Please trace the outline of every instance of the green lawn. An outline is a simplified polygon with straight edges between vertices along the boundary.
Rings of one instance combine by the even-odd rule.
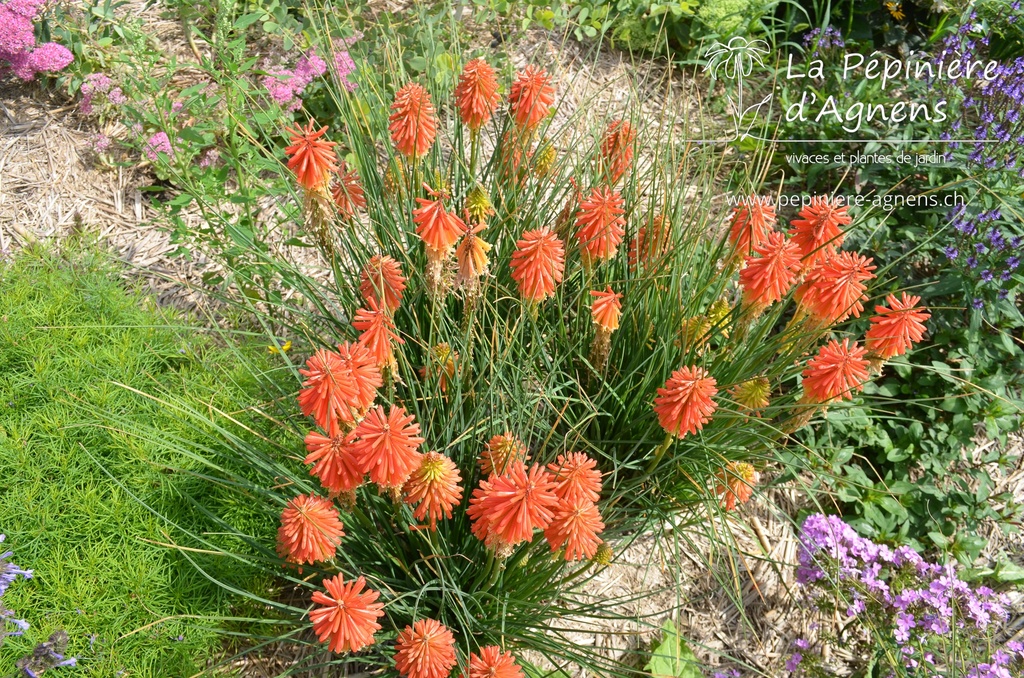
[[[58,668],[53,675],[192,677],[221,646],[213,618],[231,612],[224,592],[199,574],[179,553],[163,546],[172,530],[145,505],[181,524],[202,531],[203,524],[182,496],[190,476],[166,467],[189,468],[188,460],[171,458],[143,439],[103,425],[103,414],[193,440],[201,435],[167,408],[120,385],[187,398],[192,405],[212,404],[227,411],[239,411],[254,398],[254,383],[237,364],[235,349],[223,347],[170,313],[156,309],[150,299],[128,288],[101,256],[82,252],[65,259],[55,253],[23,253],[11,264],[0,263],[0,527],[17,564],[35,571],[34,579],[13,585],[2,601],[33,626],[23,639],[11,638],[0,650],[0,675],[9,675],[16,659],[59,627],[70,633],[69,654],[78,657],[79,669]]]

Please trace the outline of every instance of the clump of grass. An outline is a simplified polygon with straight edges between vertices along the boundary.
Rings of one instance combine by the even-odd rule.
[[[173,394],[198,407],[237,410],[254,383],[233,367],[232,348],[219,346],[176,315],[156,307],[150,299],[124,286],[105,257],[82,252],[66,258],[51,251],[24,252],[12,263],[0,266],[0,482],[0,524],[23,567],[34,570],[35,577],[8,590],[5,603],[33,625],[23,638],[11,638],[0,652],[0,675],[9,675],[16,659],[59,628],[71,636],[67,654],[78,657],[77,676],[189,676],[199,672],[220,646],[213,619],[229,612],[228,597],[176,551],[161,545],[168,542],[168,523],[155,514],[202,531],[201,517],[180,497],[193,476],[165,471],[169,465],[188,470],[189,460],[168,457],[166,449],[109,427],[89,423],[89,411],[116,414],[125,422],[143,422],[184,440],[197,434],[155,400],[138,395],[132,388]],[[233,564],[217,561],[211,571],[224,575]],[[246,512],[243,506],[223,506],[230,513]]]

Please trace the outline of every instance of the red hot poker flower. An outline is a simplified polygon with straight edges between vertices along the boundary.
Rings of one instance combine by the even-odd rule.
[[[633,154],[633,144],[637,135],[627,120],[616,120],[609,124],[601,144],[601,158],[611,184],[615,185],[632,164]]]
[[[532,541],[533,530],[546,528],[553,517],[553,511],[559,502],[555,490],[556,485],[550,474],[535,463],[528,471],[521,462],[516,462],[506,475],[494,475],[487,481],[481,482],[481,489],[475,490],[468,513],[471,519],[487,523],[485,533],[494,536],[502,545],[513,546],[523,541]]]
[[[357,209],[365,209],[366,205],[365,195],[357,173],[355,169],[350,169],[346,163],[342,161],[338,176],[338,183],[334,184],[332,191],[332,196],[340,216],[344,220],[351,219],[355,214]]]
[[[759,481],[759,475],[754,467],[750,463],[732,461],[717,475],[719,482],[715,489],[716,494],[722,496],[721,505],[727,511],[733,511],[737,505],[747,503],[753,494],[753,486]]]
[[[403,339],[396,334],[394,321],[387,311],[379,307],[376,301],[368,298],[367,303],[368,309],[361,308],[357,309],[352,324],[355,329],[361,332],[358,342],[367,349],[374,358],[377,366],[382,369],[393,366],[395,362],[395,356],[393,348],[393,342],[404,343]]]
[[[712,397],[717,394],[716,381],[706,370],[700,367],[684,367],[673,372],[663,388],[658,388],[654,408],[660,423],[667,433],[680,437],[697,432],[710,420],[712,413],[718,408]]]
[[[830,340],[826,345],[821,347],[817,356],[808,361],[807,366],[803,372],[804,402],[825,404],[836,399],[852,399],[853,391],[860,391],[869,377],[869,363],[865,358],[865,350],[845,338],[841,344],[835,340]]]
[[[298,564],[311,564],[332,559],[344,534],[338,511],[331,501],[316,495],[301,495],[289,501],[281,516],[281,525],[278,531],[277,553],[289,561]]]
[[[468,678],[524,678],[523,672],[512,654],[507,652],[502,652],[500,646],[488,646],[480,648],[479,653],[470,653]],[[460,678],[466,678],[465,674]]]
[[[457,663],[454,638],[450,630],[435,620],[431,619],[422,619],[416,621],[399,633],[396,644],[395,663],[399,674],[405,678],[447,678],[451,670]]]
[[[796,244],[788,240],[783,233],[771,231],[762,243],[753,248],[759,257],[745,257],[746,266],[739,273],[739,282],[743,292],[743,303],[746,308],[763,309],[771,304],[782,300],[792,287],[801,266],[799,249]]]
[[[353,438],[351,433],[347,434],[337,433],[330,438],[314,431],[307,434],[304,441],[307,453],[304,463],[313,465],[309,473],[319,479],[324,488],[328,490],[332,496],[350,492],[362,484],[363,476],[353,461],[351,445]]]
[[[455,463],[447,457],[432,451],[423,455],[419,468],[412,473],[405,485],[406,503],[419,504],[414,511],[414,517],[420,521],[428,517],[430,530],[435,530],[437,521],[443,517],[450,519],[453,507],[460,503],[462,496],[462,489],[459,485],[461,475]]]
[[[376,255],[369,260],[361,273],[360,282],[360,291],[364,299],[373,301],[384,306],[393,313],[400,305],[406,285],[406,279],[403,275],[400,264],[390,256]],[[383,304],[380,303],[383,296]]]
[[[550,83],[550,76],[545,70],[533,65],[529,65],[517,74],[509,92],[509,100],[512,116],[518,126],[523,129],[531,130],[550,113],[552,104],[554,100],[554,88]]]
[[[792,221],[789,234],[800,250],[805,269],[833,253],[842,243],[845,237],[842,227],[850,224],[852,220],[847,213],[848,207],[839,200],[831,200],[826,196],[815,196],[797,215],[801,218]]]
[[[462,122],[474,133],[489,122],[499,102],[498,85],[494,69],[482,57],[466,63],[455,91],[456,102]]]
[[[867,350],[885,360],[905,353],[917,342],[921,341],[926,330],[924,323],[930,316],[926,309],[916,306],[921,298],[903,292],[900,300],[890,293],[886,299],[888,306],[876,305],[874,310],[879,314],[870,319],[871,326],[866,335],[865,346]]]
[[[609,284],[605,291],[591,291],[590,295],[595,298],[591,307],[593,322],[606,332],[611,332],[618,329],[621,310],[621,304],[619,300],[623,295],[619,293],[615,293]]]
[[[389,128],[392,140],[397,150],[404,155],[414,159],[422,157],[426,154],[433,143],[436,135],[436,117],[430,96],[426,89],[415,83],[409,83],[399,90],[391,107],[392,113],[389,118],[390,123]]]
[[[578,230],[576,235],[585,264],[589,265],[594,261],[609,260],[616,254],[617,248],[625,233],[625,223],[622,197],[615,191],[605,187],[593,188],[589,197],[583,201],[577,214],[576,226]]]
[[[381,405],[367,412],[367,416],[354,429],[353,458],[360,471],[369,474],[371,481],[384,488],[400,488],[419,465],[422,457],[418,449],[424,440],[420,435],[420,426],[415,421],[415,417],[407,414],[404,408],[392,406],[387,414]]]
[[[565,559],[568,561],[592,558],[596,553],[598,547],[603,541],[597,536],[605,527],[596,504],[584,499],[578,499],[573,502],[561,501],[550,524],[545,530],[544,534],[553,552],[565,547]]]
[[[310,120],[306,128],[286,128],[292,143],[284,151],[289,156],[288,167],[295,173],[298,183],[308,191],[314,191],[324,186],[329,182],[331,173],[338,170],[335,160],[334,143],[320,139],[327,131],[327,126],[315,131],[315,122]]]
[[[329,650],[336,653],[356,652],[374,642],[374,633],[382,628],[375,620],[384,615],[382,603],[376,602],[380,592],[365,588],[365,579],[361,576],[347,584],[340,573],[322,582],[327,593],[317,591],[312,594],[312,601],[317,607],[310,611],[309,616],[320,642],[327,642]]]
[[[728,236],[734,250],[733,256],[747,256],[761,244],[776,225],[776,214],[774,205],[769,198],[752,194],[744,199],[734,208]]]
[[[492,473],[503,474],[516,462],[525,463],[529,458],[525,444],[509,431],[503,434],[495,435],[489,440],[479,460],[482,473],[489,477]]]
[[[856,253],[843,251],[832,255],[819,261],[810,271],[806,281],[797,288],[796,296],[801,306],[811,315],[828,326],[843,321],[851,315],[858,318],[863,308],[863,301],[867,299],[865,282],[874,278],[872,260]]]
[[[552,473],[557,484],[555,491],[560,500],[572,504],[579,500],[598,501],[602,485],[601,478],[603,474],[596,468],[597,462],[584,453],[578,452],[558,455],[556,462],[548,465],[548,470]]]
[[[562,281],[564,270],[564,248],[561,240],[547,228],[524,232],[511,259],[512,277],[518,284],[520,293],[528,302],[538,303],[553,295],[556,287]]]

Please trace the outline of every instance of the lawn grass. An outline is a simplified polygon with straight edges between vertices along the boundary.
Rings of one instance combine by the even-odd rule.
[[[57,629],[66,629],[71,638],[68,654],[78,657],[78,669],[58,668],[53,674],[83,676],[193,676],[220,647],[216,617],[231,612],[225,592],[202,576],[178,552],[163,546],[172,531],[156,513],[201,532],[203,522],[183,497],[189,474],[167,472],[167,467],[189,469],[188,459],[170,458],[166,448],[125,433],[123,427],[108,427],[87,412],[98,412],[187,439],[200,433],[156,402],[124,387],[169,394],[195,405],[239,412],[254,397],[250,366],[237,369],[236,348],[222,346],[125,284],[104,256],[82,251],[67,257],[51,251],[33,251],[0,266],[0,528],[19,566],[35,570],[33,579],[13,585],[4,597],[4,604],[33,625],[23,638],[11,638],[0,650],[0,675],[10,675],[16,659]],[[250,350],[256,363],[268,360],[257,347]]]

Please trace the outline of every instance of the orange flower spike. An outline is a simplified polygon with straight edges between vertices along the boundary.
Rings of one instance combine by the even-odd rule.
[[[459,470],[451,459],[433,451],[423,455],[419,468],[410,476],[405,485],[406,504],[419,504],[414,511],[414,517],[418,520],[429,519],[429,529],[434,532],[438,520],[442,518],[451,519],[453,509],[461,500],[463,492],[459,484],[461,477]]]
[[[621,304],[619,300],[624,296],[620,293],[614,293],[610,285],[603,291],[590,291],[591,296],[595,297],[591,307],[593,322],[606,332],[611,332],[618,329],[621,312]]]
[[[289,157],[287,165],[295,174],[298,183],[307,191],[315,191],[326,185],[330,178],[331,173],[338,170],[335,160],[336,156],[334,150],[335,142],[320,140],[328,130],[327,126],[315,131],[315,122],[310,120],[306,128],[285,128],[290,137],[291,145],[285,148],[285,152]]]
[[[517,126],[526,130],[531,130],[542,120],[550,114],[555,92],[554,88],[550,83],[550,76],[546,71],[534,65],[529,65],[517,74],[509,93],[509,101],[512,116]]]
[[[798,214],[800,218],[792,221],[789,235],[799,248],[805,269],[809,268],[834,252],[842,243],[845,237],[842,227],[850,224],[852,220],[847,212],[848,207],[839,200],[832,200],[825,196],[811,197],[810,204],[802,208]]]
[[[617,120],[610,123],[602,140],[600,151],[603,165],[606,169],[611,185],[615,185],[630,167],[632,163],[636,133],[628,121],[622,120]]]
[[[559,501],[555,492],[556,484],[550,474],[536,463],[528,471],[523,463],[516,461],[505,475],[493,475],[488,481],[488,490],[480,495],[473,493],[478,502],[470,502],[470,518],[488,522],[486,533],[498,539],[502,544],[512,546],[524,541],[532,541],[533,530],[546,528],[553,518],[553,512]]]
[[[764,308],[783,299],[791,288],[801,267],[799,248],[781,232],[771,231],[761,243],[753,248],[759,257],[745,257],[746,265],[739,273],[739,283],[743,291],[743,305],[749,308]]]
[[[709,421],[717,406],[712,398],[717,394],[716,381],[706,370],[700,367],[684,367],[673,372],[663,388],[658,388],[654,406],[660,424],[669,434],[681,438],[688,434],[696,433]]]
[[[892,293],[885,298],[889,306],[875,305],[875,311],[879,314],[870,319],[871,325],[866,334],[865,347],[867,351],[878,356],[884,360],[906,353],[917,342],[922,340],[926,330],[924,323],[930,316],[927,310],[917,306],[920,300],[920,296],[912,296],[904,292],[899,300]]]
[[[304,443],[308,454],[304,460],[304,464],[313,464],[309,474],[318,478],[323,486],[333,496],[352,491],[363,483],[363,475],[355,465],[352,455],[352,434],[337,433],[329,438],[313,430],[305,436]]]
[[[479,464],[484,475],[489,476],[494,473],[503,474],[516,462],[525,463],[530,459],[525,444],[509,431],[503,434],[493,436],[488,442],[479,460]]]
[[[562,241],[546,227],[526,232],[517,243],[517,248],[511,259],[512,277],[517,283],[521,294],[527,302],[538,303],[553,295],[556,287],[562,281],[564,272],[564,249]]]
[[[383,369],[395,365],[393,342],[404,343],[395,331],[394,321],[388,312],[380,307],[374,299],[367,299],[368,309],[360,308],[356,310],[352,324],[355,329],[361,332],[358,343],[367,349],[374,358],[379,369]]]
[[[437,199],[416,198],[417,203],[421,206],[413,211],[413,220],[416,226],[416,233],[424,242],[428,250],[428,254],[435,256],[444,256],[467,230],[466,224],[456,215],[445,210],[443,203],[444,195],[425,186],[426,190]]]
[[[721,507],[727,511],[732,511],[739,505],[746,503],[753,494],[753,488],[759,480],[759,475],[755,468],[749,463],[731,461],[717,476],[719,483],[715,489],[715,493],[721,496]]]
[[[331,501],[316,495],[300,495],[289,501],[281,516],[281,525],[278,530],[277,547],[278,554],[289,562],[300,564],[312,564],[332,559],[344,533],[338,510]]]
[[[565,560],[569,561],[593,558],[602,540],[597,536],[605,527],[596,504],[583,498],[571,502],[565,501],[559,503],[552,521],[543,532],[553,553],[565,546]]]
[[[375,301],[379,306],[383,295],[383,305],[392,313],[399,307],[406,287],[406,279],[403,275],[400,264],[390,256],[375,255],[367,263],[361,272],[360,283],[360,291],[364,299]]]
[[[337,428],[339,415],[344,414],[346,421],[351,418],[348,403],[358,395],[358,389],[351,379],[338,353],[322,348],[307,360],[306,366],[298,371],[306,378],[298,395],[298,400],[302,413],[306,416],[312,415],[316,423],[322,428],[333,432]]]
[[[594,502],[598,501],[602,485],[602,473],[596,468],[597,462],[584,453],[575,452],[558,456],[555,463],[548,464],[548,469],[552,474],[557,484],[555,493],[561,501],[572,504],[579,500]]]
[[[802,402],[825,404],[836,399],[852,399],[853,392],[861,390],[869,377],[869,363],[865,356],[865,350],[847,338],[841,344],[835,340],[830,340],[826,345],[821,347],[817,356],[808,361],[807,366],[802,373],[804,394]]]
[[[348,165],[343,161],[339,170],[338,183],[333,184],[332,197],[342,219],[351,219],[355,214],[357,209],[365,209],[366,203],[365,195],[357,173],[355,169],[349,169]]]
[[[498,83],[494,69],[481,57],[466,64],[454,92],[461,120],[474,134],[489,122],[499,103]]]
[[[309,616],[319,640],[328,644],[329,651],[337,653],[356,652],[374,643],[374,633],[382,628],[375,620],[384,615],[382,603],[376,602],[379,597],[379,592],[366,588],[365,578],[361,576],[347,584],[339,574],[322,582],[326,592],[315,591],[312,595],[312,602],[318,606],[310,611]]]
[[[774,204],[767,198],[752,194],[741,201],[739,205],[734,208],[728,235],[729,240],[733,247],[733,256],[744,256],[748,255],[764,242],[769,233],[773,230],[777,222]]]
[[[801,306],[810,314],[828,326],[843,321],[852,315],[858,318],[863,308],[863,301],[867,299],[865,282],[874,278],[872,260],[856,253],[843,251],[819,261],[809,273],[806,281],[797,289],[796,296]]]
[[[454,637],[450,630],[434,619],[421,619],[406,627],[399,633],[396,644],[395,663],[399,674],[405,678],[447,678],[451,670],[457,663]]]
[[[381,374],[374,357],[367,348],[357,343],[346,342],[338,345],[338,353],[341,363],[347,371],[350,379],[356,389],[356,394],[347,401],[352,411],[343,413],[348,416],[341,415],[345,421],[353,422],[356,417],[372,405],[377,395],[377,391],[383,384]]]
[[[387,414],[382,406],[378,406],[368,412],[354,430],[353,459],[360,472],[369,474],[370,480],[383,488],[400,488],[421,463],[421,455],[418,449],[424,440],[420,435],[420,426],[415,421],[415,417],[407,414],[404,408],[392,406]]]
[[[479,654],[470,652],[468,678],[524,678],[524,674],[513,655],[507,652],[502,652],[500,646],[488,646],[480,648]],[[460,678],[467,678],[466,673]]]
[[[410,83],[398,90],[391,108],[389,129],[396,151],[412,159],[421,158],[427,153],[434,141],[436,134],[437,121],[429,93],[420,84]]]
[[[616,254],[617,248],[625,233],[625,223],[622,197],[615,191],[606,187],[593,188],[590,196],[581,203],[576,219],[577,237],[585,264],[589,265],[594,261],[609,260]]]

